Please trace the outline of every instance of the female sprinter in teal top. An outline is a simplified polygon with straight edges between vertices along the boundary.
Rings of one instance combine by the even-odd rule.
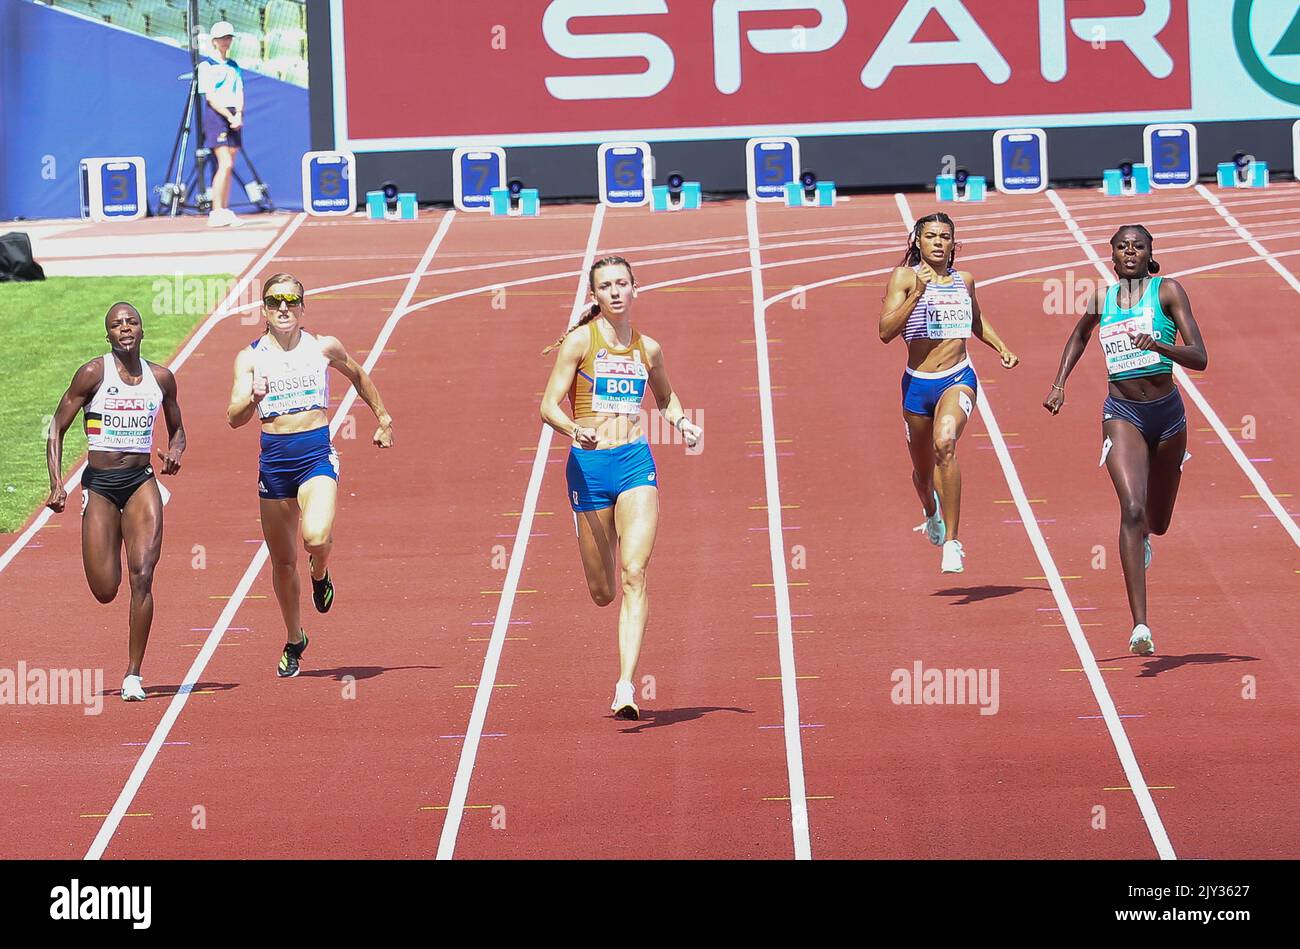
[[[1098,329],[1109,380],[1109,394],[1103,405],[1103,457],[1122,506],[1119,548],[1134,626],[1128,647],[1137,655],[1153,655],[1155,647],[1147,619],[1145,571],[1151,560],[1150,534],[1163,535],[1169,527],[1186,457],[1186,417],[1182,399],[1171,375],[1174,362],[1199,371],[1207,366],[1207,354],[1186,293],[1176,280],[1158,277],[1159,265],[1153,258],[1153,240],[1146,227],[1132,225],[1121,227],[1111,239],[1113,267],[1120,281],[1104,292],[1099,291],[1067,340],[1056,379],[1043,405],[1055,416],[1065,404],[1065,384],[1094,330]],[[1175,345],[1179,335],[1185,343]]]

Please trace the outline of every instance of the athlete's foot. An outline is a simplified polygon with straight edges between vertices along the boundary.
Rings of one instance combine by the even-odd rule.
[[[124,677],[121,693],[122,699],[126,701],[143,701],[146,697],[142,684],[142,678],[138,675],[128,675]]]
[[[934,515],[926,515],[925,521],[913,530],[917,532],[923,531],[930,542],[936,546],[942,546],[944,542],[945,528],[937,492],[934,493],[935,508]]]
[[[1149,569],[1149,567],[1153,557],[1153,548],[1148,534],[1144,539],[1144,569]]]
[[[639,709],[634,700],[634,688],[632,682],[625,680],[619,680],[616,684],[615,696],[610,708],[616,719],[639,720]]]
[[[286,643],[285,647],[278,664],[277,673],[279,677],[294,677],[298,675],[300,670],[300,659],[308,644],[308,638],[303,630],[301,643]]]
[[[1146,624],[1137,624],[1134,629],[1129,642],[1129,651],[1134,654],[1142,656],[1148,656],[1153,654],[1155,649],[1151,631]]]
[[[327,569],[325,576],[320,581],[311,576],[313,599],[316,610],[321,613],[327,613],[331,607],[334,597],[334,586]],[[309,554],[309,566],[314,575],[314,567],[313,560]]]
[[[961,541],[953,540],[943,543],[941,570],[944,573],[959,573],[964,571],[964,560],[965,554]]]

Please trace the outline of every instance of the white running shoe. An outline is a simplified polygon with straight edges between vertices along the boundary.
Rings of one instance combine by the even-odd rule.
[[[964,571],[964,559],[965,555],[962,543],[956,540],[943,543],[941,571],[945,573],[959,573]]]
[[[1153,654],[1155,649],[1151,631],[1146,624],[1138,624],[1134,629],[1129,642],[1129,651],[1134,654],[1142,656],[1148,656]]]
[[[244,227],[244,223],[240,217],[234,212],[228,209],[226,222],[227,226],[234,228]]]
[[[207,226],[214,228],[227,226],[230,223],[229,218],[234,214],[227,209],[221,208],[212,208],[208,215]]]
[[[1144,569],[1148,569],[1153,558],[1153,548],[1148,534],[1144,539]]]
[[[121,693],[123,701],[142,701],[147,697],[142,686],[142,678],[138,675],[128,675],[124,677]]]
[[[943,546],[945,534],[945,527],[937,493],[935,492],[934,497],[936,510],[934,515],[926,517],[925,521],[912,531],[917,532],[924,532],[928,540],[935,546]]]
[[[632,682],[625,680],[619,680],[616,684],[615,696],[610,708],[616,718],[634,720],[639,719],[639,709],[634,700],[634,688]]]

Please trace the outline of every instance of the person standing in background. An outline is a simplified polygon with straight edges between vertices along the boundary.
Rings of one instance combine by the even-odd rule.
[[[199,91],[206,97],[203,112],[203,130],[206,145],[211,148],[218,165],[210,190],[212,205],[209,214],[209,227],[243,226],[229,206],[229,196],[235,158],[242,143],[244,107],[244,85],[241,67],[228,55],[235,33],[231,22],[221,21],[212,26],[211,35],[215,56],[205,59],[198,67]]]

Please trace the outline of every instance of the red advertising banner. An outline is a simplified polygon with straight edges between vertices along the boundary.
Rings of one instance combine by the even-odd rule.
[[[596,141],[615,133],[646,139],[736,137],[778,127],[825,134],[886,130],[924,130],[971,117],[969,128],[994,126],[1004,117],[1170,112],[1190,109],[1193,95],[1186,0],[615,0],[333,0],[336,139],[356,149],[448,147],[472,141],[514,144]]]

